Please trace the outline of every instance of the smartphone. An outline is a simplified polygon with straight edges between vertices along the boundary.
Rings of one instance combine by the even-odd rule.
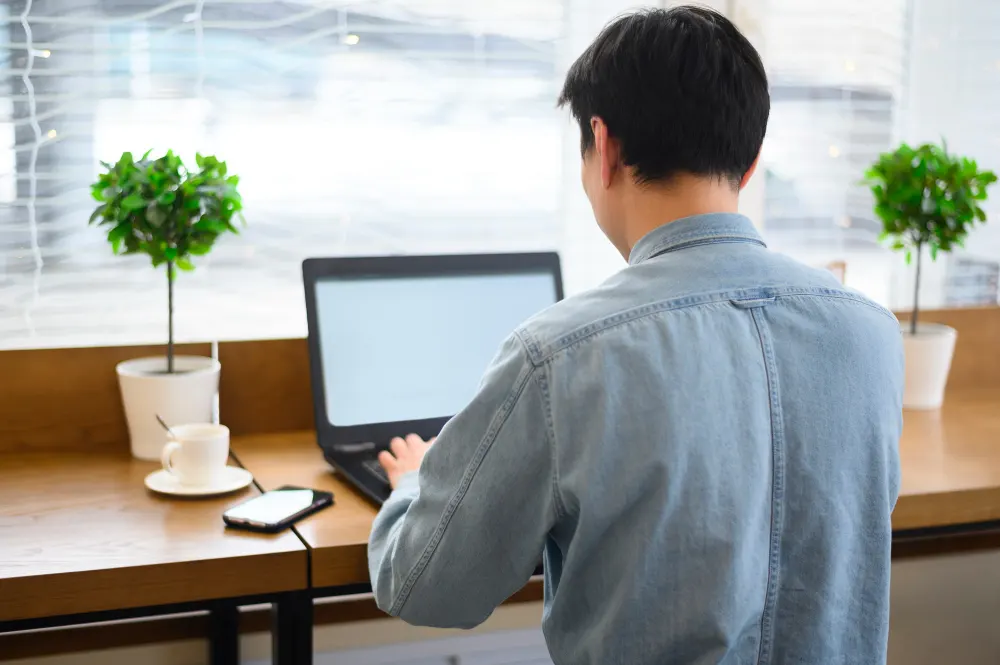
[[[323,508],[333,504],[334,498],[332,492],[322,491],[292,486],[283,486],[232,507],[223,513],[223,521],[230,527],[268,533],[278,532],[290,526],[297,521]]]

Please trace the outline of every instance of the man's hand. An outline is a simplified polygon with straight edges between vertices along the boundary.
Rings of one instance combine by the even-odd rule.
[[[397,437],[390,442],[390,451],[381,452],[378,458],[386,472],[391,486],[394,490],[399,478],[408,472],[418,470],[424,456],[435,439],[425,443],[421,437],[411,433],[405,439]]]

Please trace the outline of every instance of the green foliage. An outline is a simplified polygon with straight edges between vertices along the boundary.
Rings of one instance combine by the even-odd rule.
[[[977,223],[986,221],[986,214],[982,207],[987,197],[987,187],[998,179],[992,171],[980,171],[974,160],[948,154],[944,146],[925,144],[915,148],[903,144],[893,152],[882,154],[864,176],[874,196],[876,214],[882,222],[883,229],[882,238],[888,240],[893,249],[906,252],[907,260],[926,245],[935,260],[938,253],[951,251],[955,246],[962,246],[971,228]]]
[[[213,156],[196,155],[197,170],[189,170],[178,156],[169,150],[165,155],[151,160],[147,151],[137,162],[128,151],[115,164],[101,163],[105,170],[91,187],[93,198],[99,203],[90,218],[90,223],[105,227],[108,239],[115,254],[143,253],[149,256],[154,267],[170,262],[182,270],[191,270],[195,267],[190,257],[208,254],[221,233],[238,233],[233,223],[234,216],[242,220],[242,199],[237,190],[238,176],[228,174],[226,164]]]
[[[986,222],[986,214],[982,207],[987,198],[987,187],[998,180],[992,171],[980,171],[975,161],[964,157],[949,155],[945,145],[926,144],[913,148],[904,143],[893,152],[882,154],[866,173],[865,178],[874,196],[875,212],[882,222],[883,230],[881,239],[889,241],[892,249],[905,252],[907,264],[916,256],[916,273],[912,311],[910,321],[910,335],[917,335],[922,247],[928,246],[932,260],[936,260],[939,252],[949,252],[956,246],[962,246],[971,228],[977,223]]]
[[[208,254],[221,233],[238,233],[233,223],[234,215],[242,221],[242,199],[237,190],[238,176],[228,174],[226,164],[213,156],[196,155],[197,170],[189,170],[178,156],[169,151],[161,157],[151,160],[148,151],[136,162],[130,152],[124,152],[116,164],[101,163],[105,170],[91,187],[93,198],[99,202],[88,223],[103,226],[115,254],[147,254],[155,268],[166,263],[168,286],[167,372],[174,372],[173,297],[174,266],[186,272],[195,269],[190,257]]]

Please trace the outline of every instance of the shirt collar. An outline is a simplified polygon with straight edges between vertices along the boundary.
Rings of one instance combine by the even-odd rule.
[[[723,242],[747,242],[765,246],[764,241],[748,217],[734,213],[712,213],[683,218],[663,225],[649,232],[636,243],[629,256],[629,265],[635,265],[666,252],[682,249],[690,245]]]

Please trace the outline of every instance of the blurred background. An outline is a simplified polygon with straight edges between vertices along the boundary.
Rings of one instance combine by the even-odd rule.
[[[216,154],[240,175],[248,225],[238,238],[225,238],[194,273],[180,275],[176,294],[177,332],[181,341],[305,336],[300,263],[306,256],[556,250],[562,254],[569,294],[594,285],[624,265],[597,230],[579,184],[578,129],[554,104],[566,69],[609,19],[636,4],[617,0],[131,0],[9,0],[0,11],[0,348],[159,343],[166,336],[165,277],[142,257],[114,257],[102,233],[86,224],[93,206],[88,190],[102,160],[115,160],[124,150]],[[733,18],[762,52],[772,85],[772,113],[759,172],[741,203],[773,248],[818,266],[844,262],[847,283],[892,308],[908,306],[913,278],[901,257],[879,246],[869,193],[858,183],[867,164],[898,141],[947,141],[949,149],[975,157],[983,167],[1000,170],[1000,3],[989,0],[722,0],[708,3]],[[923,305],[935,307],[997,304],[1000,265],[1000,196],[994,196],[987,209],[994,219],[974,233],[965,249],[925,267]]]

